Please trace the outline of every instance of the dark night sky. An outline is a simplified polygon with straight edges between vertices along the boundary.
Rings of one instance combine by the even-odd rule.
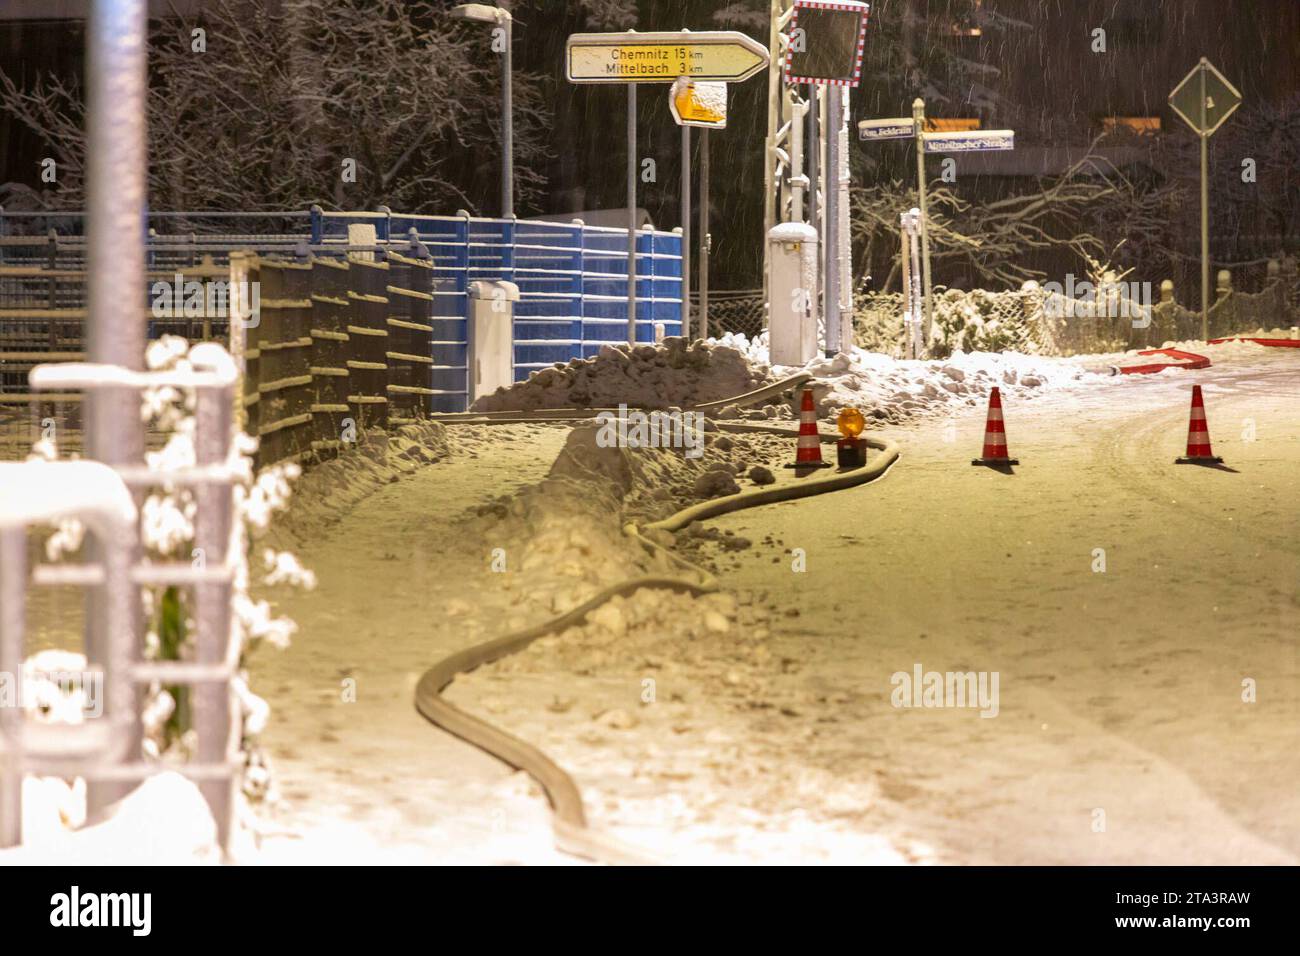
[[[931,116],[979,116],[985,127],[1015,127],[1018,144],[1088,142],[1106,116],[1161,116],[1167,135],[1185,135],[1164,104],[1168,91],[1205,54],[1242,90],[1248,103],[1294,101],[1300,88],[1300,1],[1276,0],[983,0],[983,9],[1006,17],[1013,23],[986,27],[981,36],[955,36],[946,0],[876,0],[868,33],[867,68],[892,77],[892,81],[869,80],[852,94],[853,119],[906,114],[919,85],[892,58],[898,51],[882,41],[879,30],[898,27],[906,7],[927,13],[919,27],[903,35],[914,50],[942,45],[965,60],[992,68],[978,78],[998,99],[999,106],[980,110],[963,101],[959,86],[950,102],[933,104]],[[534,3],[516,2],[516,68],[542,75],[553,114],[545,199],[519,215],[621,206],[623,202],[623,91],[621,87],[573,87],[562,77],[563,43],[569,33],[590,29],[579,1]],[[766,81],[761,75],[732,90],[730,128],[713,136],[718,263],[730,266],[740,286],[756,278],[755,243],[761,230],[762,142],[765,130]],[[76,76],[83,68],[81,23],[57,18],[0,21],[0,67],[21,82],[38,69]],[[661,227],[678,225],[679,134],[667,111],[666,88],[643,88],[639,121],[641,155],[657,159],[659,180],[642,191],[641,202]],[[635,26],[640,30],[720,28],[711,15],[728,4],[716,0],[640,1]],[[37,184],[40,143],[6,117],[0,117],[0,180]],[[465,190],[489,213],[496,209],[492,164],[469,158],[464,162]],[[81,4],[6,0],[3,16],[75,9]],[[883,154],[877,173],[907,176],[907,156]],[[1102,56],[1090,50],[1093,28],[1107,28],[1108,52]],[[760,21],[744,28],[765,44],[768,38]],[[980,0],[950,0],[966,8]],[[763,0],[750,0],[750,8],[763,8]]]

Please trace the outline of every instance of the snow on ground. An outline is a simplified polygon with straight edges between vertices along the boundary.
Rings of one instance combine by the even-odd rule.
[[[447,457],[448,451],[444,425],[434,422],[422,422],[400,427],[389,433],[379,430],[363,430],[355,447],[332,459],[309,469],[295,481],[287,512],[275,518],[272,537],[286,536],[300,540],[319,534],[376,489],[410,474],[425,464]]]
[[[28,776],[23,783],[23,841],[19,847],[0,851],[0,865],[184,865],[220,863],[221,853],[216,841],[216,825],[197,786],[176,772],[166,771],[150,777],[111,809],[106,820],[76,829],[85,813],[85,786],[79,779],[73,787],[56,778]]]
[[[879,580],[864,567],[828,587],[810,577],[795,589],[756,572],[789,568],[795,546],[808,549],[811,568],[825,567],[826,533],[846,555],[867,545],[856,522],[878,493],[867,488],[846,498],[809,499],[706,524],[660,540],[715,571],[749,569],[741,591],[698,598],[650,590],[610,603],[588,622],[454,683],[450,699],[539,745],[578,776],[594,822],[670,861],[877,861],[1061,859],[1048,842],[979,850],[982,789],[962,780],[914,781],[943,770],[945,752],[966,738],[945,723],[943,748],[914,745],[937,762],[906,777],[907,751],[871,736],[887,730],[870,709],[879,684],[855,685],[853,635],[881,633],[889,668],[921,656],[929,667],[980,659],[990,646],[980,623],[1008,618],[1008,585],[987,587],[988,607],[956,591],[981,576],[953,552],[942,582],[907,575],[912,552],[946,554],[935,534],[952,516],[921,524],[918,541],[871,541],[873,554],[900,567]],[[592,428],[460,425],[389,439],[381,456],[372,444],[305,475],[287,532],[302,539],[301,558],[322,580],[312,594],[270,588],[275,603],[301,625],[292,648],[256,655],[251,667],[274,709],[265,740],[286,799],[264,810],[256,845],[240,844],[244,862],[564,862],[550,851],[545,809],[534,786],[425,724],[410,707],[413,684],[422,668],[447,653],[555,616],[609,583],[640,573],[684,573],[622,536],[623,520],[647,521],[703,497],[754,484],[754,465],[793,481],[778,465],[792,452],[789,438],[709,433],[703,458],[690,460],[676,450],[599,448]],[[1187,372],[1108,377],[1087,369],[1132,355],[1057,360],[1015,355],[958,355],[944,362],[901,362],[859,352],[811,364],[829,383],[820,403],[825,415],[853,399],[898,421],[962,412],[961,466],[976,449],[986,388],[998,383],[1008,400],[1011,446],[1030,464],[1044,455],[1030,441],[1051,441],[1053,455],[1091,448],[1087,438],[1058,443],[1049,424],[1023,424],[1085,401],[1099,427],[1112,427],[1127,414],[1146,425],[1153,417],[1126,409],[1131,397],[1158,404],[1172,454],[1185,436]],[[1288,351],[1241,343],[1185,345],[1226,367],[1198,377],[1211,396],[1240,400],[1255,388],[1249,369],[1281,369]],[[754,343],[732,341],[710,355],[733,368],[733,393],[790,371],[765,367]],[[952,483],[986,478],[965,465],[938,494],[910,484],[884,506],[906,512],[930,501],[962,503]],[[1103,727],[1132,718],[1081,685],[1078,699],[1036,701],[1066,723],[1070,708],[1105,706]],[[1078,580],[1062,575],[1030,611],[1045,636],[1066,625],[1051,614]],[[906,450],[916,476],[954,454],[946,434]],[[907,649],[917,588],[923,589],[935,650]],[[1031,752],[1041,774],[1061,774],[1074,755],[1053,740]],[[974,513],[996,523],[1011,486],[988,486],[997,498],[973,500]],[[1095,481],[1112,472],[1126,490],[1141,472],[1103,462],[1081,471]],[[1051,487],[1039,483],[1036,538],[1051,534]],[[1032,779],[1010,764],[1024,786],[1002,826],[1034,807]],[[861,588],[885,604],[887,619],[867,621],[852,597]],[[1035,647],[1025,644],[1023,681],[1043,683]],[[49,789],[34,805],[59,813],[69,796]],[[607,356],[607,360],[652,375],[656,362]],[[1139,680],[1124,702],[1140,709],[1152,689]],[[1147,765],[1129,750],[1118,780]],[[1042,556],[1008,541],[1007,548],[1036,567]],[[200,861],[202,839],[172,843]],[[356,679],[359,698],[341,701],[340,683]],[[815,609],[805,605],[803,583],[822,589]],[[947,793],[954,812],[916,794]],[[972,637],[967,643],[938,640],[947,628]],[[1115,538],[1074,529],[1084,545]],[[1064,801],[1077,781],[1064,775],[1056,792]],[[1053,395],[1032,414],[1019,400]],[[1155,745],[1176,756],[1177,740],[1157,736]],[[843,737],[845,714],[866,728]],[[1144,506],[1133,500],[1121,517],[1135,521]],[[499,548],[508,572],[487,570]],[[1216,441],[1223,407],[1210,404]],[[962,771],[978,779],[980,767],[963,758]],[[1286,424],[1261,417],[1263,435]],[[880,487],[910,481],[904,470]],[[1112,654],[1128,652],[1107,635]],[[1102,735],[1090,754],[1113,743]]]
[[[728,333],[720,338],[689,344],[682,338],[666,338],[662,347],[607,345],[594,357],[537,371],[526,380],[475,402],[474,411],[532,410],[541,408],[629,406],[651,408],[687,407],[740,394],[803,371],[814,374],[818,417],[832,420],[842,407],[855,406],[878,421],[898,422],[934,413],[950,413],[986,402],[990,387],[999,386],[1007,397],[1015,398],[1086,384],[1110,371],[1094,357],[1053,358],[1012,353],[958,353],[943,361],[898,360],[857,348],[830,358],[818,357],[801,367],[770,366],[765,333],[754,340]],[[720,419],[796,419],[798,405],[777,401],[758,407],[725,406],[716,413]]]
[[[826,772],[788,772],[779,755],[805,701],[773,686],[773,677],[793,665],[772,655],[761,613],[725,593],[694,596],[644,589],[603,604],[582,625],[537,640],[527,651],[459,678],[448,691],[449,699],[538,745],[573,774],[584,789],[592,822],[670,862],[907,862],[924,858],[924,849],[854,825],[875,799],[869,781],[834,787]],[[645,572],[690,579],[689,572],[646,552],[620,531],[623,520],[648,507],[652,518],[698,499],[697,478],[735,454],[744,459],[727,470],[735,475],[760,452],[744,442],[773,436],[712,435],[703,464],[686,458],[678,449],[601,448],[595,441],[596,428],[574,429],[545,481],[484,508],[475,534],[523,547],[518,566],[531,597],[561,614],[602,587]],[[746,537],[703,534],[728,553],[752,547]],[[677,536],[660,532],[660,543],[695,542],[699,529]]]
[[[1205,372],[1096,378],[1096,388],[1051,393],[1009,415],[1010,440],[1026,464],[1010,477],[968,467],[981,439],[982,409],[967,409],[953,437],[939,420],[884,427],[905,446],[905,461],[884,482],[861,489],[731,515],[705,524],[714,534],[675,536],[696,558],[727,569],[728,594],[696,599],[647,591],[612,602],[585,623],[455,682],[450,698],[536,744],[577,776],[594,823],[670,862],[935,861],[961,863],[1291,863],[1300,845],[1294,821],[1295,626],[1294,450],[1296,354],[1238,345],[1202,347],[1220,362]],[[921,663],[928,669],[1002,673],[998,719],[963,710],[901,710],[891,705],[891,675]],[[1250,476],[1173,466],[1186,435],[1187,389],[1204,382],[1217,449]],[[1269,682],[1273,709],[1242,704],[1242,674]],[[1106,574],[1095,573],[1097,546],[1111,559]],[[1232,426],[1245,416],[1259,426],[1240,437]],[[795,576],[795,547],[806,553],[806,571]],[[1095,829],[1098,807],[1107,813],[1107,830]]]
[[[633,348],[625,344],[603,346],[595,357],[564,362],[532,373],[528,379],[475,401],[473,411],[531,410],[545,408],[585,407],[606,408],[622,405],[652,408],[685,407],[735,395],[753,389],[765,381],[762,371],[750,365],[735,349],[698,342],[689,343],[681,337],[668,337],[660,347],[647,344]]]
[[[815,376],[814,393],[819,418],[834,418],[842,407],[857,407],[875,421],[896,422],[937,414],[952,414],[986,402],[990,388],[998,386],[1005,398],[1028,397],[1056,389],[1085,385],[1099,377],[1094,356],[1055,358],[1014,353],[956,353],[945,360],[903,360],[856,348],[829,358],[818,356],[802,367],[772,366],[769,374],[777,380],[805,370]],[[742,335],[727,334],[716,340],[718,346],[736,349],[758,368],[768,370],[767,333],[750,340]],[[771,418],[795,417],[796,409],[786,405],[774,405],[763,409],[746,411],[730,407],[720,410],[720,417]]]

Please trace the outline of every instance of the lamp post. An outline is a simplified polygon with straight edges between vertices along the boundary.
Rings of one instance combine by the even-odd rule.
[[[470,3],[454,7],[448,14],[455,19],[492,24],[503,29],[504,33],[502,95],[502,117],[503,143],[501,196],[502,218],[509,219],[514,218],[513,193],[513,117],[512,94],[512,39],[513,17],[508,10],[488,4]]]

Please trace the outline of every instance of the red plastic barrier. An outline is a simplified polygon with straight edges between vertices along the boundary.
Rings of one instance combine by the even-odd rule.
[[[1174,349],[1153,349],[1139,352],[1138,355],[1148,355],[1163,354],[1183,361],[1125,367],[1118,367],[1118,371],[1122,374],[1150,374],[1157,373],[1169,368],[1196,369],[1202,369],[1210,367],[1212,363],[1207,357]]]
[[[1231,341],[1246,341],[1266,346],[1277,347],[1300,348],[1300,339],[1280,339],[1262,338],[1230,337],[1210,340],[1208,344],[1219,344]]]

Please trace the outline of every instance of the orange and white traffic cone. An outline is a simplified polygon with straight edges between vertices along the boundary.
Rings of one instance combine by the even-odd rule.
[[[1194,384],[1192,394],[1186,457],[1176,459],[1176,464],[1204,464],[1221,463],[1223,459],[1213,454],[1206,418],[1201,386]]]
[[[1008,453],[999,387],[993,387],[990,394],[982,457],[972,460],[972,465],[1002,466],[1019,464],[1019,460],[1010,458]]]
[[[830,467],[829,463],[824,462],[821,455],[815,405],[812,388],[808,387],[803,389],[796,457],[796,462],[785,466],[789,468],[815,468]]]

